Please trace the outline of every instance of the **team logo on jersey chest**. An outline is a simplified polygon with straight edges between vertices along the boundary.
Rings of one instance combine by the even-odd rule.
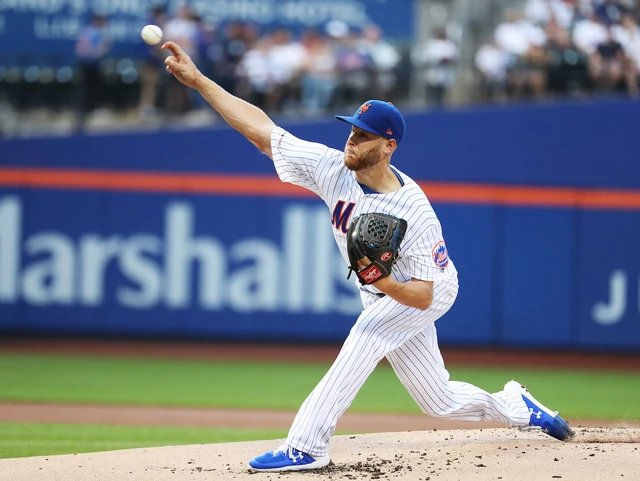
[[[434,247],[432,251],[432,258],[435,265],[443,270],[447,267],[449,261],[448,252],[446,245],[444,241],[439,241]]]
[[[341,230],[345,235],[348,231],[349,220],[353,211],[355,207],[355,203],[353,202],[346,203],[345,201],[339,200],[336,204],[333,211],[332,216],[332,224],[336,229]]]

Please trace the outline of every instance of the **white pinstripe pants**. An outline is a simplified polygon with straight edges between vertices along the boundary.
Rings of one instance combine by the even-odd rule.
[[[434,287],[434,300],[430,308],[424,311],[402,305],[389,297],[380,298],[366,294],[362,295],[365,308],[354,325],[333,365],[303,403],[288,434],[286,444],[313,456],[327,456],[330,438],[335,430],[338,419],[345,412],[368,377],[382,358],[386,356],[400,380],[424,413],[434,416],[462,420],[493,420],[515,425],[528,425],[530,413],[520,395],[503,391],[491,394],[469,383],[450,381],[438,345],[434,322],[450,309],[457,295],[457,285],[442,282]]]

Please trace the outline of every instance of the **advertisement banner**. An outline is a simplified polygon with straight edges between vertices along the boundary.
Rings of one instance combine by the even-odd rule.
[[[239,21],[254,24],[264,31],[277,27],[287,27],[297,34],[308,28],[323,29],[331,20],[341,20],[353,28],[361,28],[370,23],[378,24],[388,37],[412,38],[414,0],[186,0],[52,0],[44,1],[22,0],[0,0],[0,55],[7,57],[24,56],[26,60],[56,54],[72,59],[74,53],[75,43],[81,30],[93,15],[102,15],[108,17],[107,33],[114,45],[111,55],[136,55],[142,52],[140,34],[141,28],[150,22],[149,13],[153,6],[165,5],[169,12],[174,12],[179,5],[186,3],[210,26],[219,27],[230,21]]]
[[[112,194],[35,191],[0,195],[0,326],[48,332],[67,332],[193,336],[199,335],[270,340],[325,340],[345,336],[362,308],[360,297],[332,237],[327,208],[318,201],[298,201],[208,198],[204,197],[172,198],[161,195]]]
[[[359,293],[332,236],[329,210],[319,200],[204,196],[177,197],[165,195],[41,190],[4,192],[0,197],[0,330],[68,334],[158,336],[277,341],[343,341],[362,309]],[[466,210],[460,207],[442,208],[444,218],[450,218],[448,233],[457,262],[464,267],[464,285],[457,304],[438,325],[443,341],[478,344],[491,342],[490,291],[490,260],[475,249],[465,249],[470,230],[476,230],[476,247],[482,251],[491,245],[491,226],[482,232],[482,225],[490,225],[492,209]]]

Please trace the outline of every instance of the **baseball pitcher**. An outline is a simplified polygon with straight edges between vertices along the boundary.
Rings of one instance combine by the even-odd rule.
[[[501,421],[511,426],[539,428],[554,438],[565,441],[574,434],[563,419],[536,400],[525,387],[514,381],[507,382],[502,391],[491,394],[471,384],[450,380],[438,346],[435,322],[452,307],[458,292],[458,274],[447,248],[440,223],[428,199],[416,182],[391,164],[391,158],[405,136],[405,122],[399,110],[391,103],[375,100],[366,101],[353,115],[336,117],[350,126],[350,133],[343,151],[299,139],[278,126],[260,109],[232,95],[199,72],[191,60],[177,44],[169,42],[162,46],[173,54],[166,59],[167,70],[184,84],[197,90],[228,124],[239,132],[271,159],[281,180],[301,186],[316,193],[328,205],[334,237],[348,268],[359,288],[364,309],[353,326],[338,356],[329,370],[302,405],[283,445],[249,461],[250,468],[261,471],[279,471],[317,469],[329,464],[329,443],[337,423],[379,361],[386,357],[403,384],[425,414],[452,419]]]

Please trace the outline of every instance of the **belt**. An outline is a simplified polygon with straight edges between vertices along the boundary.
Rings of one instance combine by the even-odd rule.
[[[361,291],[369,295],[372,295],[377,297],[380,298],[386,297],[386,294],[382,293],[378,293],[370,292],[364,289],[360,289]]]

